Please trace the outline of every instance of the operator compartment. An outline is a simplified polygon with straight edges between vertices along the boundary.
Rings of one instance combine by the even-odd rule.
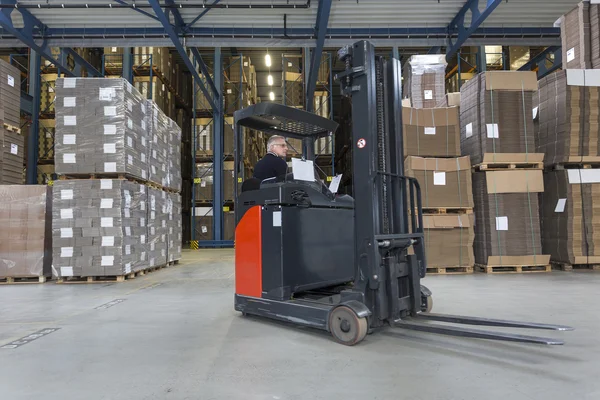
[[[277,300],[286,300],[301,292],[329,287],[353,281],[355,273],[354,250],[354,202],[350,196],[336,196],[318,179],[313,182],[293,179],[293,173],[279,179],[264,180],[257,189],[243,192],[239,195],[237,203],[238,225],[236,229],[236,293]],[[239,281],[245,277],[250,280],[253,290],[249,290],[249,281]],[[256,277],[260,275],[260,283]]]

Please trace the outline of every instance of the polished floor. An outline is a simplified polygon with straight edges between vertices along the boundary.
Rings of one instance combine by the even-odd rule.
[[[239,315],[233,309],[233,251],[227,250],[186,251],[182,264],[122,283],[108,284],[45,284],[0,286],[0,400],[41,399],[206,399],[276,399],[299,400],[322,399],[501,400],[600,400],[600,311],[600,272],[507,275],[431,276],[424,281],[434,292],[436,312],[506,318],[571,325],[577,329],[571,332],[523,332],[567,339],[566,345],[549,347],[448,337],[415,332],[386,330],[369,336],[358,347],[336,345],[327,334]],[[37,331],[40,335],[17,341]]]

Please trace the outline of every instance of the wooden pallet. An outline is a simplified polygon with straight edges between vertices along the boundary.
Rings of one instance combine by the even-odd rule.
[[[488,162],[486,163],[481,163],[473,166],[474,171],[485,171],[500,170],[523,169],[534,169],[536,170],[543,169],[545,163],[541,162],[509,162],[511,163],[503,162]]]
[[[470,266],[453,266],[451,267],[427,267],[427,274],[432,275],[454,275],[471,274],[474,272],[474,268]]]
[[[15,284],[28,284],[45,283],[49,279],[45,276],[38,276],[34,277],[8,277],[0,278],[0,284],[4,285]]]
[[[111,179],[126,180],[142,184],[149,184],[149,181],[137,177],[130,174],[122,173],[107,173],[85,174],[63,174],[58,177],[59,180],[92,180]]]
[[[21,130],[19,127],[5,123],[3,125],[6,130],[14,132],[18,134],[21,134]]]
[[[96,276],[86,276],[84,277],[80,276],[66,277],[58,278],[56,282],[60,284],[67,283],[118,283],[133,279],[161,269],[167,267],[172,264],[167,263],[161,265],[147,268],[122,275]]]
[[[558,163],[550,167],[552,170],[556,170],[577,169],[600,169],[600,162],[566,162],[564,163]]]
[[[537,265],[533,266],[521,265],[495,265],[491,266],[489,265],[475,264],[476,271],[487,273],[534,273],[551,272],[551,265]]]
[[[575,271],[573,270],[582,271],[600,271],[600,264],[574,264],[558,262],[552,262],[551,265],[556,269],[564,271]]]
[[[422,209],[422,213],[425,214],[473,214],[473,208],[446,207],[442,208],[427,208],[423,207]]]

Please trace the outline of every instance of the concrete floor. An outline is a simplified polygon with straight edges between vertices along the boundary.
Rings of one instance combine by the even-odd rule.
[[[430,276],[424,281],[434,291],[436,312],[518,319],[570,325],[577,328],[572,332],[540,332],[548,336],[566,338],[567,345],[548,347],[465,339],[405,331],[384,331],[369,336],[359,346],[347,347],[334,343],[327,334],[242,316],[233,310],[233,252],[229,250],[184,253],[183,265],[166,269],[121,284],[64,285],[48,284],[0,286],[0,346],[45,328],[61,329],[14,349],[0,349],[0,397],[4,400],[31,399],[245,399],[306,399],[517,400],[600,399],[600,340],[600,317],[595,305],[600,304],[600,273],[565,273],[512,275]],[[124,300],[108,308],[95,308],[117,299]]]

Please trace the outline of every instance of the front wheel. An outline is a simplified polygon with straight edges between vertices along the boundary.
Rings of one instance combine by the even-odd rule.
[[[368,330],[367,317],[360,317],[350,308],[346,306],[339,306],[332,310],[329,317],[329,329],[336,341],[342,344],[352,346],[360,342],[366,337]]]
[[[429,296],[422,296],[421,305],[421,311],[427,313],[428,313],[432,310],[433,306],[433,298],[430,294]]]

